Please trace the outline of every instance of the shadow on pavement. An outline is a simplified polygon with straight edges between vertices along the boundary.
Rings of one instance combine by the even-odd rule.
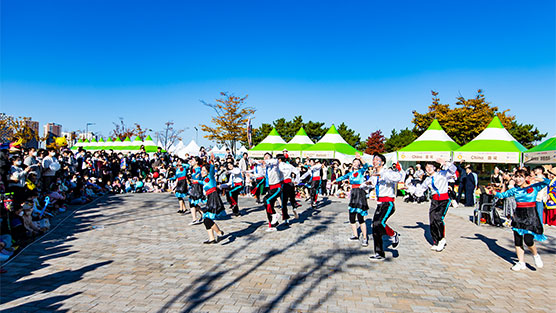
[[[417,226],[403,226],[403,228],[412,229],[416,229],[420,228],[423,229],[425,238],[429,244],[433,245],[434,243],[432,239],[432,236],[430,232],[430,225],[425,224],[421,222],[417,222],[416,225]]]

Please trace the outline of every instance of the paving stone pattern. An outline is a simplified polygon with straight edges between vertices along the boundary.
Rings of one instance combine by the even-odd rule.
[[[250,198],[239,198],[243,216],[217,221],[227,235],[218,245],[202,245],[207,236],[203,225],[189,226],[190,217],[177,214],[177,201],[171,194],[128,194],[108,197],[94,204],[80,208],[53,232],[21,253],[14,261],[4,267],[9,271],[0,276],[0,311],[9,312],[351,312],[554,312],[554,296],[556,292],[556,228],[547,228],[548,241],[538,246],[546,267],[535,269],[531,254],[525,254],[529,269],[516,273],[509,270],[515,260],[512,232],[508,229],[473,225],[463,208],[451,208],[446,218],[448,247],[441,253],[431,251],[428,241],[428,205],[405,204],[398,198],[396,212],[388,223],[402,235],[398,249],[386,248],[387,260],[374,264],[367,258],[372,252],[372,237],[367,248],[347,240],[350,235],[346,201],[327,201],[316,210],[309,210],[304,202],[300,217],[288,228],[281,226],[278,232],[266,233],[265,211]],[[370,200],[371,208],[377,204]]]

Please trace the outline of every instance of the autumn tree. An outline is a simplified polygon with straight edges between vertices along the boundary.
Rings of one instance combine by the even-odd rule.
[[[235,154],[236,144],[237,141],[247,141],[247,122],[249,117],[256,112],[254,108],[244,106],[248,96],[242,97],[235,96],[222,91],[220,94],[221,98],[214,100],[217,102],[213,104],[202,101],[200,102],[213,109],[217,115],[211,118],[214,127],[203,124],[200,125],[202,130],[207,133],[204,137],[217,142],[223,144],[232,149],[232,153]]]
[[[21,143],[24,144],[34,139],[40,142],[43,138],[31,128],[29,123],[32,119],[29,117],[15,117],[9,116],[5,114],[0,114],[0,142],[13,141],[21,140]]]
[[[112,139],[118,138],[123,141],[129,136],[132,140],[134,136],[139,136],[143,141],[146,136],[148,129],[144,129],[138,123],[134,123],[134,127],[130,127],[125,124],[123,117],[119,117],[119,123],[113,122],[114,128],[111,135]]]
[[[384,147],[384,143],[386,139],[383,135],[381,130],[378,130],[370,134],[366,141],[366,147],[364,151],[364,152],[368,154],[381,153],[385,152]]]
[[[412,121],[415,125],[414,132],[418,135],[422,134],[428,127],[433,119],[437,119],[445,131],[456,143],[463,145],[474,139],[479,133],[487,127],[496,114],[499,117],[504,127],[511,133],[513,127],[521,124],[515,124],[515,116],[507,114],[508,110],[502,111],[496,106],[492,106],[490,102],[486,101],[483,91],[479,89],[476,96],[468,99],[460,95],[457,100],[453,109],[449,105],[440,103],[437,92],[432,91],[433,99],[432,103],[428,108],[428,112],[424,113],[413,112],[414,117]],[[534,141],[542,139],[545,135],[541,134],[538,130],[531,127],[531,135],[529,136],[522,132],[518,132],[520,139],[515,138],[525,146],[530,146]]]
[[[166,121],[164,129],[160,130],[155,133],[157,140],[162,146],[163,149],[167,151],[167,150],[179,140],[181,140],[180,134],[184,132],[184,129],[174,129],[174,121]]]

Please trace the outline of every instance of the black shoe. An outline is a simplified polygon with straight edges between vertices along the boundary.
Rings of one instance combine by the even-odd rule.
[[[360,239],[356,236],[352,236],[347,240],[352,241],[357,241]]]
[[[397,248],[397,247],[399,244],[399,234],[397,231],[394,236],[392,245],[393,248]]]
[[[206,240],[208,241],[204,241],[203,244],[214,244],[218,241],[214,240]]]
[[[232,214],[236,217],[237,217],[241,216],[240,212],[235,212]]]
[[[376,253],[376,254],[373,255],[368,258],[372,261],[381,261],[385,260],[385,257],[382,256]]]
[[[222,231],[220,235],[217,235],[215,242],[216,243],[220,242],[224,237],[225,235],[226,234]]]

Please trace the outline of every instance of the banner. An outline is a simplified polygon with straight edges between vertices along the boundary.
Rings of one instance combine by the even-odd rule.
[[[248,145],[248,149],[251,149],[252,147],[252,131],[251,118],[248,119],[247,128],[247,133]]]

